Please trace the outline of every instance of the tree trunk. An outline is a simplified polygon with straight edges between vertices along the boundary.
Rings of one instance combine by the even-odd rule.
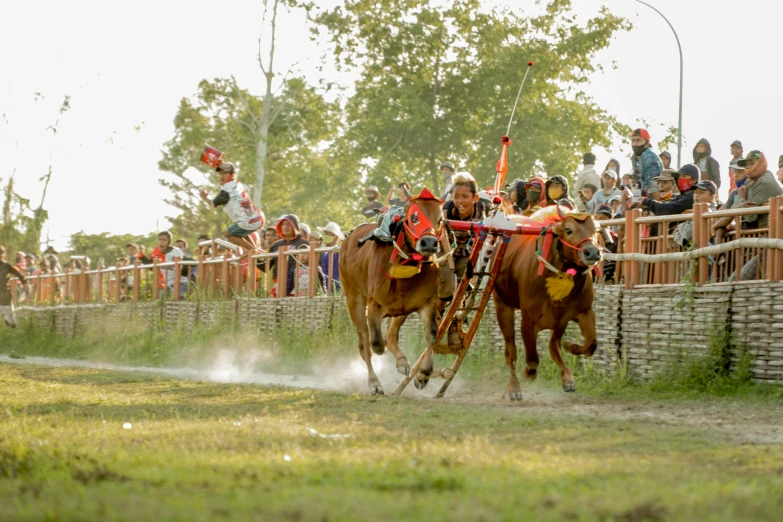
[[[259,208],[261,204],[265,174],[265,162],[267,154],[267,141],[269,129],[271,122],[270,116],[273,102],[273,98],[271,86],[272,82],[272,74],[267,74],[267,84],[261,116],[258,128],[256,151],[255,180],[253,195],[253,201]]]

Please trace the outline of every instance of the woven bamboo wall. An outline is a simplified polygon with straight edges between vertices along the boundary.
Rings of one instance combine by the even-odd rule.
[[[625,290],[618,286],[597,286],[594,307],[599,348],[594,357],[595,364],[611,372],[624,356],[628,371],[644,379],[669,365],[704,356],[728,338],[735,363],[744,352],[752,355],[752,370],[756,380],[783,384],[783,283],[739,283],[687,289],[680,285],[666,285]],[[222,326],[257,332],[260,337],[271,335],[276,328],[302,329],[317,334],[334,327],[352,329],[344,299],[332,297],[260,299],[245,298],[208,302],[157,302],[59,306],[50,308],[20,308],[17,312],[20,319],[28,317],[37,329],[50,331],[67,338],[89,331],[114,332],[119,336],[132,334],[141,330],[174,327],[186,328]],[[494,304],[490,301],[474,344],[502,354],[504,342],[495,318]],[[424,348],[424,333],[418,314],[408,318],[401,331],[400,345],[409,352],[417,353]],[[539,335],[538,350],[542,357],[548,357],[548,332]],[[580,339],[578,328],[572,323],[566,333],[566,339]],[[520,356],[524,351],[517,326],[515,336]]]

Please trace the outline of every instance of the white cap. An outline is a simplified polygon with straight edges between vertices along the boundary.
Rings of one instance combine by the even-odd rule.
[[[300,233],[308,235],[310,235],[311,231],[310,227],[306,224],[304,223],[300,223],[299,227]]]
[[[616,180],[617,178],[617,174],[614,170],[610,169],[608,169],[602,174],[610,177]]]
[[[324,233],[328,232],[335,235],[340,240],[344,240],[345,238],[344,234],[343,234],[339,225],[333,222],[328,222],[326,226],[322,227],[316,227],[320,232]]]

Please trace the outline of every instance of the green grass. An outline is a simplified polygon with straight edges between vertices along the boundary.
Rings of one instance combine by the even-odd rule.
[[[574,408],[508,405],[496,397],[483,402],[452,400],[393,399],[244,385],[220,385],[106,371],[0,365],[0,520],[316,520],[581,520],[585,521],[740,520],[779,520],[783,507],[783,446],[775,444],[743,444],[728,431],[665,419],[579,413],[581,406],[622,407],[624,400],[557,394],[557,402],[579,406]],[[743,413],[764,411],[757,404],[734,404]],[[656,408],[655,404],[635,402],[633,408]],[[733,412],[720,410],[716,416],[729,419]],[[781,422],[779,413],[767,422]]]

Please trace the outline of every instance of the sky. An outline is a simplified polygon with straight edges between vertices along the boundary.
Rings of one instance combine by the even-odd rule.
[[[95,1],[41,0],[4,5],[4,18],[11,21],[0,34],[0,114],[1,184],[14,172],[18,191],[38,206],[42,185],[39,179],[52,164],[53,174],[45,205],[51,217],[44,229],[58,249],[66,249],[70,235],[76,231],[144,234],[168,227],[166,218],[177,211],[163,202],[166,191],[157,181],[166,175],[157,169],[163,144],[173,136],[173,121],[180,99],[194,94],[201,79],[234,76],[240,85],[259,95],[262,90],[262,77],[256,57],[264,3],[260,0],[99,2]],[[680,36],[684,56],[683,163],[692,161],[692,148],[701,137],[709,139],[725,180],[731,141],[741,139],[746,151],[758,149],[765,153],[774,172],[783,147],[776,125],[783,117],[783,105],[779,98],[781,79],[778,60],[783,46],[777,32],[783,5],[763,0],[746,0],[740,5],[722,0],[648,0],[668,17]],[[575,10],[583,20],[595,14],[602,4],[633,22],[634,29],[616,36],[610,46],[595,58],[605,71],[594,73],[585,89],[599,105],[633,128],[648,120],[653,143],[662,138],[662,128],[678,124],[679,58],[675,38],[665,21],[653,10],[632,0],[574,0]],[[297,72],[314,79],[325,49],[310,41],[302,13],[280,13],[277,63],[282,73],[293,63]],[[610,151],[595,149],[600,167],[612,156],[622,160],[623,170],[630,170],[629,144],[616,143]],[[508,3],[532,13],[538,8],[534,0],[520,0]],[[350,84],[350,77],[339,76],[327,62],[323,75]],[[61,116],[59,109],[65,95],[70,95],[72,109]],[[57,122],[56,136],[48,128]],[[676,161],[675,147],[669,149]],[[535,68],[529,81],[535,81]]]

